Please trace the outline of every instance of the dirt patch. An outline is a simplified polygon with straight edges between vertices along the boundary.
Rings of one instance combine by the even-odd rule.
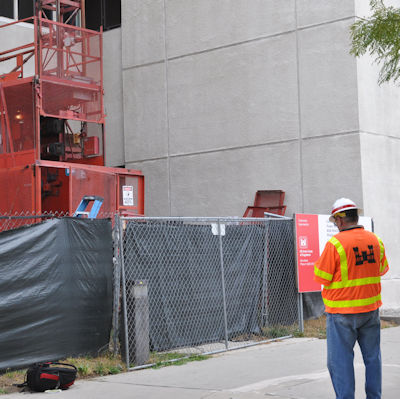
[[[25,376],[25,370],[17,370],[19,371],[8,372],[2,375],[0,375],[0,394],[20,392],[22,388],[20,388],[14,385],[15,384],[21,384],[24,382]]]

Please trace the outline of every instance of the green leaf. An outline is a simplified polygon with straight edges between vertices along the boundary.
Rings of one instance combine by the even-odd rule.
[[[372,15],[366,19],[360,19],[350,26],[351,46],[350,53],[356,57],[359,57],[367,53],[374,57],[374,61],[381,66],[378,81],[379,84],[390,81],[397,82],[400,78],[400,69],[399,65],[400,59],[400,8],[389,7],[385,6],[383,0],[370,0]]]

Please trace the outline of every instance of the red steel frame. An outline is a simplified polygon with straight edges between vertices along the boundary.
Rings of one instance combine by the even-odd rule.
[[[104,124],[102,42],[102,31],[97,32],[59,22],[51,21],[42,17],[42,10],[49,9],[57,12],[57,20],[62,22],[64,13],[77,14],[84,1],[60,0],[43,0],[38,3],[37,16],[0,26],[0,34],[6,29],[22,22],[33,22],[33,40],[20,46],[0,53],[0,63],[15,60],[15,67],[0,77],[0,189],[9,195],[0,198],[0,213],[36,213],[60,211],[72,215],[80,201],[87,182],[88,191],[84,195],[97,195],[106,197],[101,211],[110,214],[117,211],[126,215],[144,215],[144,176],[140,171],[105,167],[104,150]],[[57,159],[43,159],[43,133],[40,120],[49,117],[57,121],[79,123],[86,128],[79,133],[69,132],[69,158],[65,154]],[[122,181],[128,181],[135,185],[135,205],[125,205],[121,195]],[[84,151],[86,140],[96,143],[101,140],[101,150],[86,155]],[[25,77],[24,65],[34,58],[34,76]],[[25,94],[24,100],[20,99],[29,116],[25,121],[23,112],[18,107],[19,92]],[[93,128],[95,137],[87,137],[89,126]],[[27,136],[32,136],[33,144],[29,147]],[[67,134],[64,130],[63,143]],[[29,128],[31,122],[33,133]]]

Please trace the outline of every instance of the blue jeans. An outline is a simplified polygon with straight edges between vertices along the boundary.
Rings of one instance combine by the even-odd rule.
[[[355,391],[354,364],[353,365],[354,353],[353,349],[356,341],[358,341],[362,354],[365,366],[366,384],[365,382],[366,399],[381,399],[382,373],[380,342],[380,324],[379,309],[371,312],[355,314],[327,314],[327,338],[328,354],[327,358],[329,371],[337,399],[354,399]]]

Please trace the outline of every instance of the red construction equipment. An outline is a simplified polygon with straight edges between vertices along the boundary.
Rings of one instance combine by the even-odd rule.
[[[256,192],[253,206],[248,206],[243,216],[244,217],[264,217],[265,212],[279,215],[284,216],[287,206],[283,205],[285,196],[285,192],[281,190],[260,190]]]
[[[56,211],[72,215],[85,195],[105,198],[100,212],[110,214],[116,211],[130,215],[144,215],[144,176],[140,171],[105,167],[105,162],[102,48],[102,33],[71,25],[79,17],[84,21],[84,0],[37,0],[36,5],[36,16],[0,26],[0,34],[2,38],[13,37],[20,42],[20,46],[0,52],[0,191],[0,213],[28,213],[37,214]],[[57,22],[46,18],[50,13],[56,14]]]

